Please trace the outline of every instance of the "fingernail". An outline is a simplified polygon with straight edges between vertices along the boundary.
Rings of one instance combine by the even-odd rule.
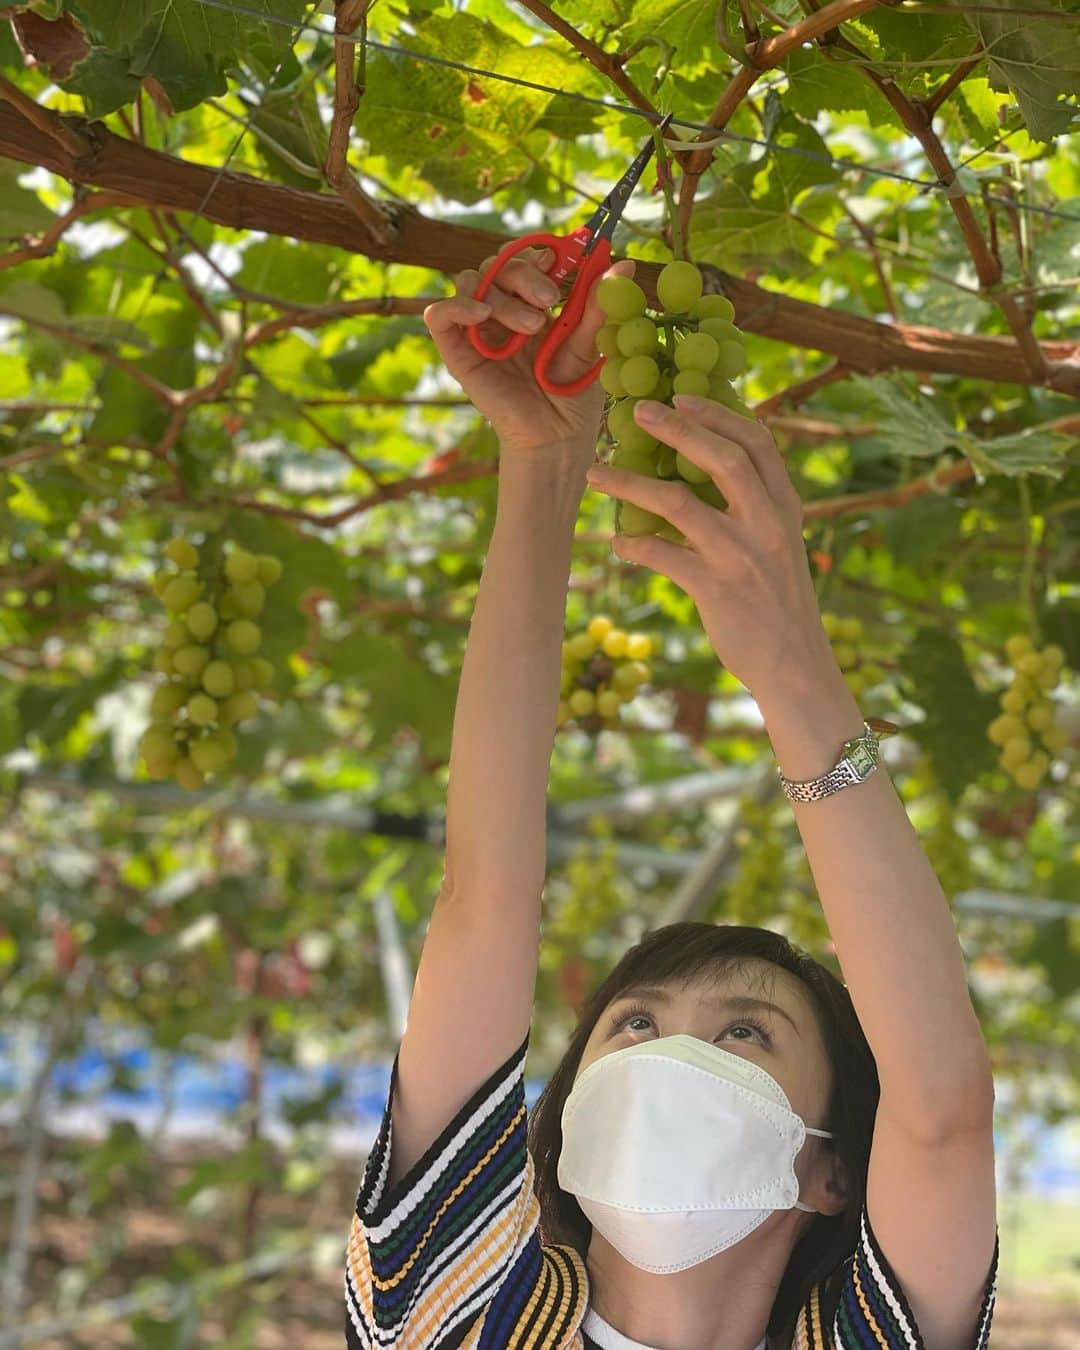
[[[554,283],[548,282],[542,282],[537,285],[537,295],[540,301],[546,305],[553,305],[560,297],[560,292],[558,288]]]
[[[523,322],[525,326],[531,329],[537,329],[544,323],[544,316],[534,311],[532,311],[524,317]]]
[[[673,401],[678,403],[679,407],[685,407],[689,410],[694,411],[701,411],[707,406],[709,400],[701,396],[684,393],[677,393],[674,397]]]
[[[661,403],[651,400],[641,400],[635,405],[634,412],[635,416],[643,421],[658,422],[667,416],[669,410]]]

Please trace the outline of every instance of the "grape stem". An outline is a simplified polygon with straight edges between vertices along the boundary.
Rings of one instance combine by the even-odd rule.
[[[670,162],[664,142],[658,128],[653,127],[653,137],[657,159],[658,180],[665,197],[668,235],[675,260],[684,260],[684,255],[681,231],[678,227]]]

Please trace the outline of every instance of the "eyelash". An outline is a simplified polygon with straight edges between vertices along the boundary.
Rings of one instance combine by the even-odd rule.
[[[642,1016],[653,1020],[653,1015],[647,1007],[637,1005],[614,1015],[609,1024],[609,1031],[614,1033],[635,1017]],[[748,1026],[756,1030],[764,1039],[766,1043],[771,1045],[772,1039],[770,1034],[762,1022],[751,1016],[745,1016],[730,1024],[724,1030],[729,1030],[735,1026]]]

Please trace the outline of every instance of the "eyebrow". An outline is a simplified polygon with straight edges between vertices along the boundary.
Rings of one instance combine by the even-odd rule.
[[[766,1010],[784,1017],[791,1025],[797,1036],[802,1037],[798,1027],[787,1011],[775,1003],[748,996],[720,995],[706,995],[701,1001],[705,1003],[738,1011]],[[672,1001],[672,993],[662,987],[638,985],[630,988],[622,992],[614,1002],[619,1002],[633,998],[647,1000],[669,1006]]]

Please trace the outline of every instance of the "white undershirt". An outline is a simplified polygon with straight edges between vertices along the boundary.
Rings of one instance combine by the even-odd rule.
[[[608,1323],[593,1308],[588,1308],[580,1328],[586,1333],[604,1350],[656,1350],[640,1342],[629,1338]],[[753,1350],[767,1350],[765,1337]]]

